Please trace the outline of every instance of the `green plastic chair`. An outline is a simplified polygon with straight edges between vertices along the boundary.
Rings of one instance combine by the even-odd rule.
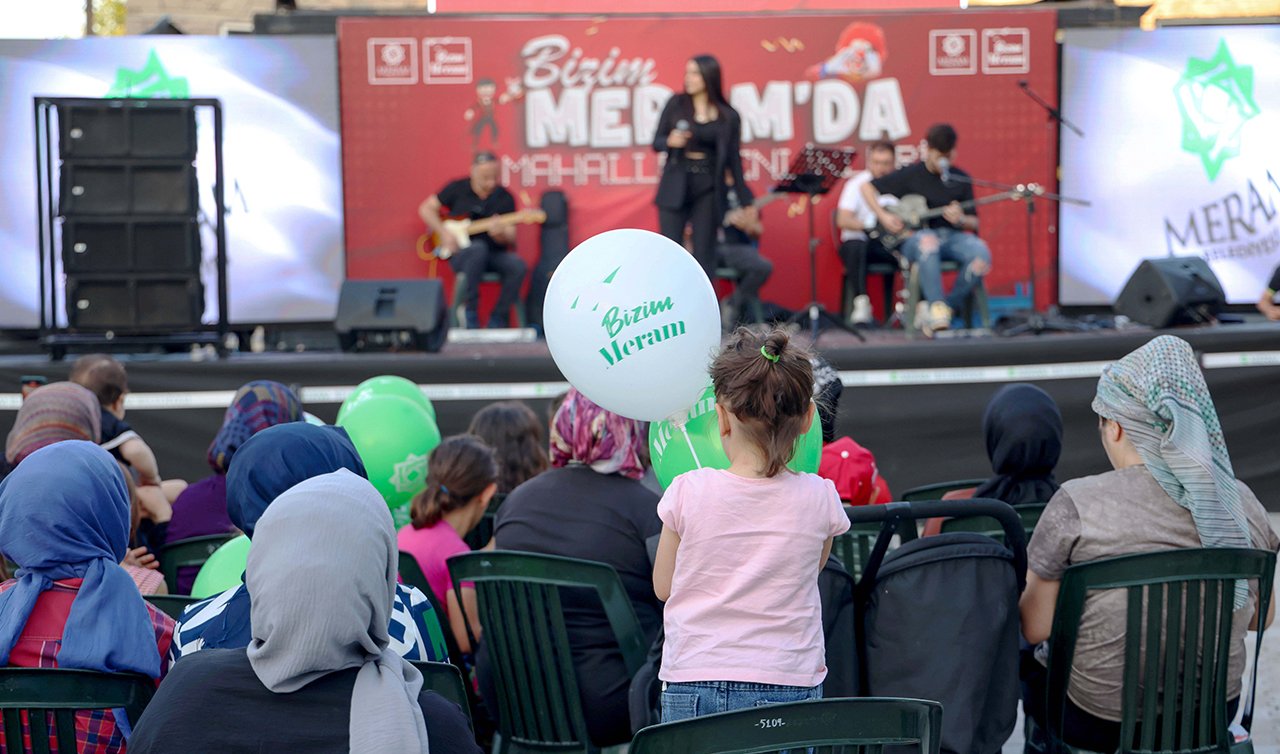
[[[128,674],[112,674],[81,670],[40,668],[7,668],[0,668],[0,710],[8,752],[23,750],[12,742],[23,742],[23,711],[29,726],[32,754],[47,754],[51,751],[50,736],[52,731],[59,752],[77,752],[75,715],[76,711],[124,708],[130,721],[136,723],[154,694],[156,682],[143,676]]]
[[[1088,593],[1093,590],[1127,589],[1127,624],[1125,641],[1121,712],[1120,752],[1221,754],[1253,752],[1251,740],[1236,745],[1228,728],[1226,691],[1235,579],[1258,580],[1258,615],[1266,616],[1271,597],[1277,554],[1261,550],[1209,548],[1176,550],[1119,557],[1074,565],[1066,569],[1059,590],[1049,644],[1045,731],[1052,752],[1074,751],[1062,741],[1062,722],[1078,631]],[[1250,729],[1257,674],[1255,665],[1242,725]],[[1257,631],[1256,650],[1260,652],[1263,630]]]
[[[424,680],[423,689],[435,692],[445,699],[458,705],[467,716],[468,724],[474,729],[467,689],[462,674],[457,667],[450,663],[430,662],[411,662],[421,672]]]
[[[945,533],[959,531],[977,533],[992,537],[1003,543],[1004,539],[1004,529],[995,519],[983,516],[969,518],[947,519],[942,523],[940,532]],[[1022,522],[1026,537],[1028,543],[1032,534],[1045,507],[1046,503],[1033,503],[1012,506]]]
[[[839,698],[774,705],[705,716],[683,721],[650,726],[639,731],[631,743],[630,754],[676,754],[751,753],[794,751],[841,751],[853,754],[879,754],[886,745],[911,747],[895,751],[918,751],[922,754],[938,754],[941,739],[942,707],[938,702],[906,699],[876,698],[845,699]]]
[[[437,619],[437,625],[428,625],[428,629],[431,634],[428,638],[432,645],[438,647],[443,643],[451,663],[459,668],[465,667],[463,655],[455,640],[452,632],[447,626],[447,615],[445,603],[434,594],[426,577],[416,559],[412,554],[399,550],[398,557],[398,572],[404,584],[416,588],[424,594],[430,602]]]
[[[588,735],[562,609],[559,586],[595,589],[616,637],[629,674],[633,676],[643,663],[648,649],[631,602],[616,571],[607,564],[562,557],[503,551],[493,551],[456,555],[447,562],[454,583],[474,582],[483,636],[493,667],[499,723],[493,750],[496,754],[511,752],[596,752]],[[474,638],[475,632],[468,620],[467,630]]]
[[[179,619],[183,611],[190,605],[200,601],[198,598],[179,595],[153,595],[144,596],[145,600],[175,620]]]
[[[985,482],[985,478],[978,479],[964,479],[925,485],[912,488],[901,494],[900,499],[906,502],[918,502],[942,499],[945,494],[953,491],[974,488]]]
[[[177,594],[177,577],[179,569],[185,567],[200,568],[218,548],[238,535],[237,533],[227,533],[189,538],[166,544],[159,554],[161,569],[168,589],[171,594]]]
[[[883,525],[880,521],[872,522],[851,523],[850,529],[845,533],[834,538],[831,553],[836,556],[845,567],[846,571],[856,580],[860,579],[865,565],[872,551]],[[917,532],[913,522],[904,522],[898,527],[899,545],[917,538]],[[844,505],[846,515],[855,510],[854,506]]]

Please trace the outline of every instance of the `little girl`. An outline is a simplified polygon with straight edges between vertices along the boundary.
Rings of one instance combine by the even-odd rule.
[[[813,376],[807,350],[789,344],[788,334],[778,329],[763,335],[739,328],[711,366],[722,444],[731,464],[728,470],[700,469],[676,477],[657,507],[663,527],[654,568],[655,593],[666,602],[664,613],[665,641],[661,666],[663,722],[768,704],[819,698],[826,673],[823,631],[817,580],[835,537],[850,527],[832,482],[817,476],[787,470],[797,440],[814,421]]]
[[[445,606],[451,630],[460,649],[465,653],[471,650],[462,614],[465,609],[473,629],[479,626],[474,588],[464,584],[460,590],[452,583],[446,562],[453,555],[470,552],[463,538],[482,518],[497,488],[498,470],[493,451],[475,435],[460,435],[447,438],[429,455],[426,488],[414,498],[411,505],[411,523],[398,531],[398,548],[415,558],[435,595]]]

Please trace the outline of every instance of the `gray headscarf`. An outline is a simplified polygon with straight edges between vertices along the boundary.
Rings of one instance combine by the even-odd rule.
[[[350,713],[350,752],[429,752],[425,722],[417,700],[423,681],[419,671],[388,648],[388,626],[397,576],[397,545],[391,515],[381,496],[368,481],[344,469],[303,481],[276,498],[258,521],[246,571],[246,586],[252,598],[251,621],[253,638],[246,652],[257,678],[272,692],[290,693],[331,672],[360,667],[353,690]]]
[[[1092,407],[1099,416],[1118,422],[1130,438],[1149,472],[1174,501],[1189,510],[1204,547],[1247,548],[1252,546],[1247,521],[1216,409],[1191,346],[1180,338],[1163,334],[1104,369]],[[1235,608],[1244,606],[1247,595],[1245,582],[1237,582]]]

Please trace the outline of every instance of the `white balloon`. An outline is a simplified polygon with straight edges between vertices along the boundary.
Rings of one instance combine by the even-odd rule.
[[[597,235],[576,246],[559,265],[547,287],[543,318],[546,339],[553,359],[568,381],[588,398],[608,410],[631,419],[661,421],[695,404],[708,382],[708,366],[721,337],[716,293],[702,268],[684,248],[659,234],[639,229],[619,229]]]

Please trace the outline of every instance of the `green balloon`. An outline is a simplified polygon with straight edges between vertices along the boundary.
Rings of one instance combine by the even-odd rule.
[[[216,595],[240,585],[246,568],[248,554],[251,542],[247,536],[241,535],[227,542],[217,549],[202,566],[192,587],[191,597],[202,599]]]
[[[425,487],[428,455],[441,443],[441,435],[434,419],[423,407],[406,398],[393,395],[375,395],[364,398],[349,408],[346,414],[340,417],[337,424],[345,429],[360,455],[370,481],[386,501],[398,526],[408,523],[408,509],[411,498]]]
[[[682,428],[668,421],[655,422],[650,425],[649,436],[651,459],[656,476],[664,489],[669,486],[676,476],[700,468],[728,469],[730,463],[721,443],[713,389],[709,385],[699,400],[688,412],[688,418]],[[798,439],[794,456],[788,466],[791,470],[807,473],[816,473],[820,464],[822,447],[821,424],[815,411],[813,422],[807,432]]]
[[[370,397],[378,396],[393,395],[407,399],[425,409],[434,422],[436,418],[436,412],[432,403],[415,383],[405,378],[394,375],[383,375],[368,379],[358,385],[342,404],[337,415],[337,421],[340,423],[348,411],[360,402]]]

